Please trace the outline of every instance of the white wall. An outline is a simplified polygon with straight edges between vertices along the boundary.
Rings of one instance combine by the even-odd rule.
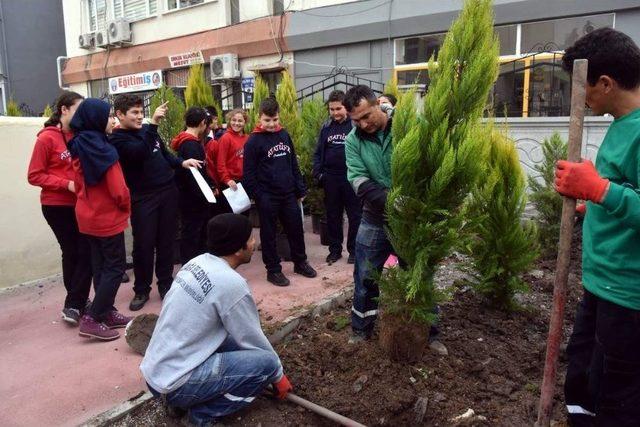
[[[4,154],[0,159],[0,205],[4,207],[0,220],[0,288],[51,275],[61,270],[60,250],[53,234],[42,215],[39,197],[40,188],[29,185],[27,181],[27,170],[37,132],[41,129],[45,119],[41,118],[22,118],[0,117],[0,141],[5,145]]]
[[[227,8],[228,0],[208,0],[204,3],[179,10],[166,11],[166,0],[158,0],[158,11],[157,15],[132,23],[133,44],[142,44],[177,37],[222,27],[227,25]],[[87,32],[89,27],[82,13],[82,2],[78,0],[63,0],[63,6],[67,52],[67,56],[71,57],[84,55],[102,51],[102,49],[86,50],[78,48],[78,38],[82,31]],[[200,50],[200,46],[193,46],[193,50]],[[254,0],[260,3],[266,3],[262,0]],[[108,5],[111,0],[107,0]]]

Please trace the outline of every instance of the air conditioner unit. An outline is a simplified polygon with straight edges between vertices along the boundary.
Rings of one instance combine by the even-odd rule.
[[[210,61],[211,79],[212,81],[237,78],[240,77],[240,73],[237,54],[226,53],[228,54],[215,55],[210,57]]]
[[[132,39],[131,24],[128,20],[121,18],[107,23],[107,27],[109,42],[109,44],[114,45],[120,45],[124,44],[131,43]]]
[[[84,34],[80,34],[78,39],[79,47],[83,49],[93,49],[95,46],[95,33],[88,33]]]
[[[105,29],[103,29],[95,32],[95,46],[103,48],[104,48],[110,45],[109,44],[108,31]]]

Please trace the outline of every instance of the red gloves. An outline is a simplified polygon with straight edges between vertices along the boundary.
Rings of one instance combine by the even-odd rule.
[[[589,160],[584,160],[578,163],[561,160],[557,162],[555,176],[555,188],[561,194],[570,198],[588,200],[597,203],[601,203],[609,187],[609,180],[600,177],[593,163]]]
[[[293,390],[293,387],[286,375],[283,375],[281,379],[277,382],[273,384],[275,396],[279,399],[284,400],[289,392]]]

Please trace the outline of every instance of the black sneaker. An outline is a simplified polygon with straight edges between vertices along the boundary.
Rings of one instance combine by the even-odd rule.
[[[131,280],[130,279],[127,273],[125,271],[125,274],[124,272],[121,280],[121,283],[127,283]]]
[[[65,307],[62,311],[62,319],[66,322],[70,324],[75,326],[78,325],[81,315],[80,310],[73,308]]]
[[[281,272],[276,272],[272,273],[270,271],[267,275],[267,280],[271,283],[277,286],[288,286],[290,283],[289,279]]]
[[[307,261],[304,261],[295,265],[294,266],[294,273],[296,273],[309,278],[313,278],[317,276],[317,272],[309,265]]]
[[[145,304],[149,299],[149,294],[136,294],[130,303],[129,308],[132,311],[137,311],[143,308]]]
[[[343,256],[339,253],[330,253],[326,258],[326,262],[330,265],[334,263],[339,260]]]
[[[351,253],[350,253],[347,260],[348,264],[355,264],[356,259],[355,254]]]

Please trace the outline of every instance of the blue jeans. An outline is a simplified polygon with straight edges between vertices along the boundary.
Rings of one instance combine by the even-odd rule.
[[[352,312],[352,328],[355,334],[367,336],[371,335],[378,312],[378,304],[379,288],[373,277],[381,273],[387,258],[393,253],[393,249],[382,226],[373,225],[362,218],[357,234],[355,245],[355,254],[356,260],[354,270],[354,281],[355,285]]]
[[[268,385],[276,382],[280,366],[279,358],[273,352],[257,349],[251,350],[238,350],[214,353],[193,371],[189,379],[184,385],[165,396],[166,403],[171,406],[188,410],[190,422],[197,426],[204,426],[212,424],[217,418],[225,416],[240,410],[252,402],[262,391]],[[160,394],[150,388],[153,395],[159,398]]]

